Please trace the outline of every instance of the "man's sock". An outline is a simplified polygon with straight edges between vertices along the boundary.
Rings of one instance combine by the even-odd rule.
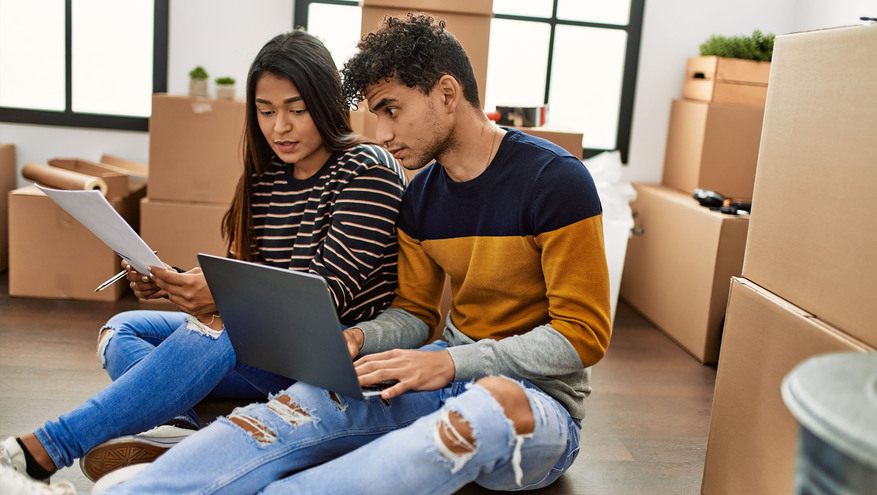
[[[32,455],[23,443],[20,438],[16,438],[17,443],[20,445],[24,454],[26,462],[26,472],[31,478],[42,481],[48,479],[53,473],[42,467],[39,463]]]

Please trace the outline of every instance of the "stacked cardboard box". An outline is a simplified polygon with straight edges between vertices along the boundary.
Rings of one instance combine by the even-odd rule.
[[[8,269],[8,193],[14,189],[16,184],[16,170],[15,147],[11,144],[0,144],[0,274]]]
[[[100,292],[94,292],[95,287],[119,271],[120,259],[110,248],[34,186],[30,185],[9,192],[9,293],[13,296],[111,301],[118,300],[127,288],[124,284],[115,284]],[[111,164],[114,158],[106,155],[98,162],[75,159],[49,159],[49,166],[101,177],[107,184],[106,199],[133,228],[137,229],[140,201],[146,194],[146,181],[139,177],[143,166],[121,161]]]
[[[157,94],[153,96],[152,114],[149,125],[150,140],[149,155],[149,195],[141,203],[141,235],[165,263],[185,269],[197,266],[198,252],[224,256],[225,248],[221,233],[221,220],[228,208],[243,170],[241,142],[244,130],[245,104],[242,100],[224,100],[177,95]]]
[[[838,351],[874,351],[877,346],[877,310],[872,299],[877,290],[877,261],[873,255],[877,234],[870,226],[877,199],[871,189],[877,178],[873,162],[877,152],[877,141],[871,137],[877,125],[877,93],[873,92],[874,66],[860,63],[877,43],[877,26],[857,26],[779,36],[776,42],[753,200],[753,209],[742,275],[732,283],[711,418],[702,490],[707,495],[750,493],[793,493],[797,423],[781,400],[780,384],[784,376],[803,360],[814,355]]]
[[[672,102],[665,155],[662,183],[689,193],[698,188],[717,192],[726,197],[741,200],[751,199],[752,195],[762,123],[764,103],[771,63],[714,57],[692,57],[688,60],[681,98]]]
[[[638,185],[639,198],[633,205],[642,235],[630,239],[621,288],[621,297],[702,363],[714,363],[718,360],[720,340],[731,277],[741,275],[748,223],[747,217],[728,216],[703,208],[692,198],[696,189],[709,190],[741,203],[752,199],[762,124],[764,99],[760,94],[766,92],[770,63],[711,57],[693,57],[688,60],[681,98],[672,101],[661,185]]]

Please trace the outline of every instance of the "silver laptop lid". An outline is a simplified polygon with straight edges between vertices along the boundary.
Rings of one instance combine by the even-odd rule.
[[[243,363],[355,398],[364,398],[344,339],[334,303],[325,280],[316,275],[199,253],[198,259],[238,360]]]

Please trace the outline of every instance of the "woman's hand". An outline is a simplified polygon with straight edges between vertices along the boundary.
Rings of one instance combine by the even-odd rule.
[[[152,280],[161,292],[167,295],[167,298],[185,312],[192,315],[216,314],[218,311],[208,287],[206,280],[199,266],[183,273],[170,269],[151,266],[150,269]]]
[[[128,272],[126,278],[136,297],[143,299],[153,299],[165,297],[166,293],[161,290],[155,283],[149,274],[143,274],[134,269],[124,258],[121,263],[122,267]]]
[[[362,330],[356,326],[343,330],[343,335],[347,344],[348,350],[352,359],[355,359],[364,344],[364,335]]]

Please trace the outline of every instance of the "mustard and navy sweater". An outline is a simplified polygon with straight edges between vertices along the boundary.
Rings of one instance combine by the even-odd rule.
[[[392,307],[373,322],[359,324],[366,336],[363,354],[395,347],[415,347],[422,344],[439,320],[439,307],[446,272],[450,276],[453,299],[443,338],[453,345],[449,350],[455,362],[457,382],[499,374],[528,380],[565,405],[573,417],[584,417],[582,399],[590,393],[589,368],[604,356],[610,337],[608,270],[604,251],[601,206],[592,178],[582,162],[552,143],[509,129],[491,163],[479,177],[466,182],[453,182],[437,162],[414,177],[405,193],[397,224],[400,245],[399,284]]]

